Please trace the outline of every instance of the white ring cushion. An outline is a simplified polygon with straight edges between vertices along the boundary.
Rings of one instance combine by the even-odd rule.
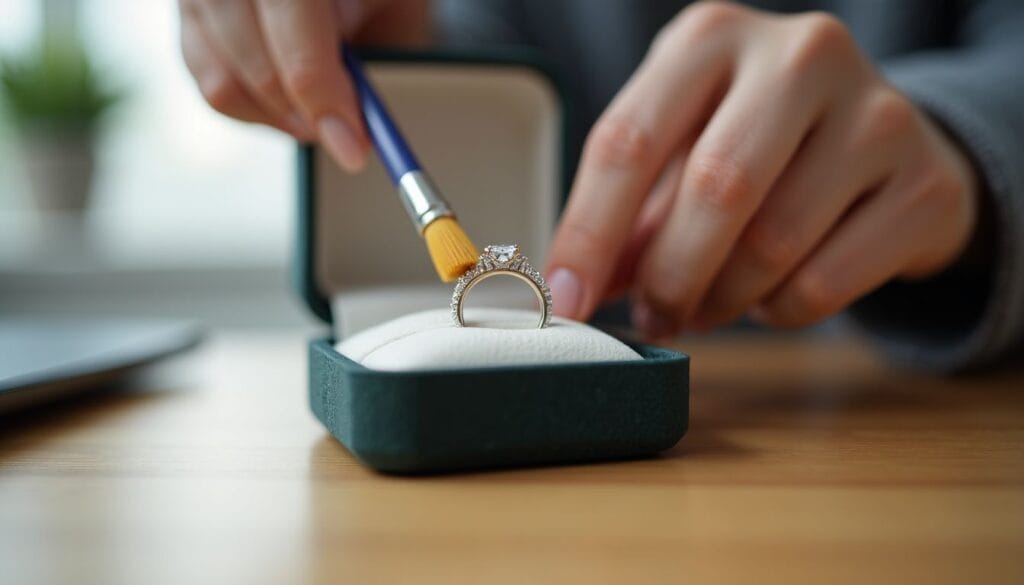
[[[424,311],[403,316],[359,332],[337,343],[336,348],[340,353],[370,369],[392,371],[405,371],[431,369],[450,369],[497,366],[638,360],[642,358],[634,350],[615,338],[586,324],[554,317],[547,328],[536,329],[537,311],[487,308],[467,308],[465,314],[467,327],[454,326],[448,309]]]

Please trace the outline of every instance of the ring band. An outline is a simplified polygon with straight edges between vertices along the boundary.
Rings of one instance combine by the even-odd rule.
[[[530,265],[526,256],[522,255],[517,244],[493,244],[485,247],[475,266],[458,279],[454,288],[451,304],[452,320],[457,327],[466,327],[463,315],[464,301],[470,290],[477,284],[489,278],[502,275],[515,277],[529,284],[537,296],[540,309],[538,328],[544,328],[549,324],[552,313],[552,301],[550,289],[539,272]]]

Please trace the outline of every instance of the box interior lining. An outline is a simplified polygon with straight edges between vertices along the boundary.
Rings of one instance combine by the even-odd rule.
[[[489,243],[516,242],[541,270],[559,207],[562,165],[560,100],[548,77],[527,66],[381,62],[369,65],[369,72],[422,164],[457,212],[460,222],[480,248]],[[418,310],[447,306],[452,286],[437,282],[423,241],[414,230],[380,163],[372,155],[369,167],[358,175],[346,175],[319,147],[313,151],[315,202],[314,268],[318,290],[331,301],[338,337],[393,317]],[[494,291],[481,296],[485,305],[531,308],[533,304],[532,294],[518,283],[495,279]]]

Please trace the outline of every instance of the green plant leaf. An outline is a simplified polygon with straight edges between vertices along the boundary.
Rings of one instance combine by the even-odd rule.
[[[5,104],[16,125],[24,127],[38,125],[79,129],[86,131],[92,130],[102,116],[123,98],[123,93],[107,87],[80,43],[73,39],[43,39],[33,51],[20,57],[0,59],[0,74]]]

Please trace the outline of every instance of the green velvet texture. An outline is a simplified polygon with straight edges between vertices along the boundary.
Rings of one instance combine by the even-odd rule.
[[[425,473],[467,469],[630,458],[654,454],[675,445],[686,431],[688,418],[688,357],[680,353],[647,346],[634,346],[645,359],[632,362],[611,362],[430,371],[388,372],[370,370],[334,351],[332,339],[318,339],[309,345],[310,403],[315,416],[357,457],[372,468],[391,473]]]

